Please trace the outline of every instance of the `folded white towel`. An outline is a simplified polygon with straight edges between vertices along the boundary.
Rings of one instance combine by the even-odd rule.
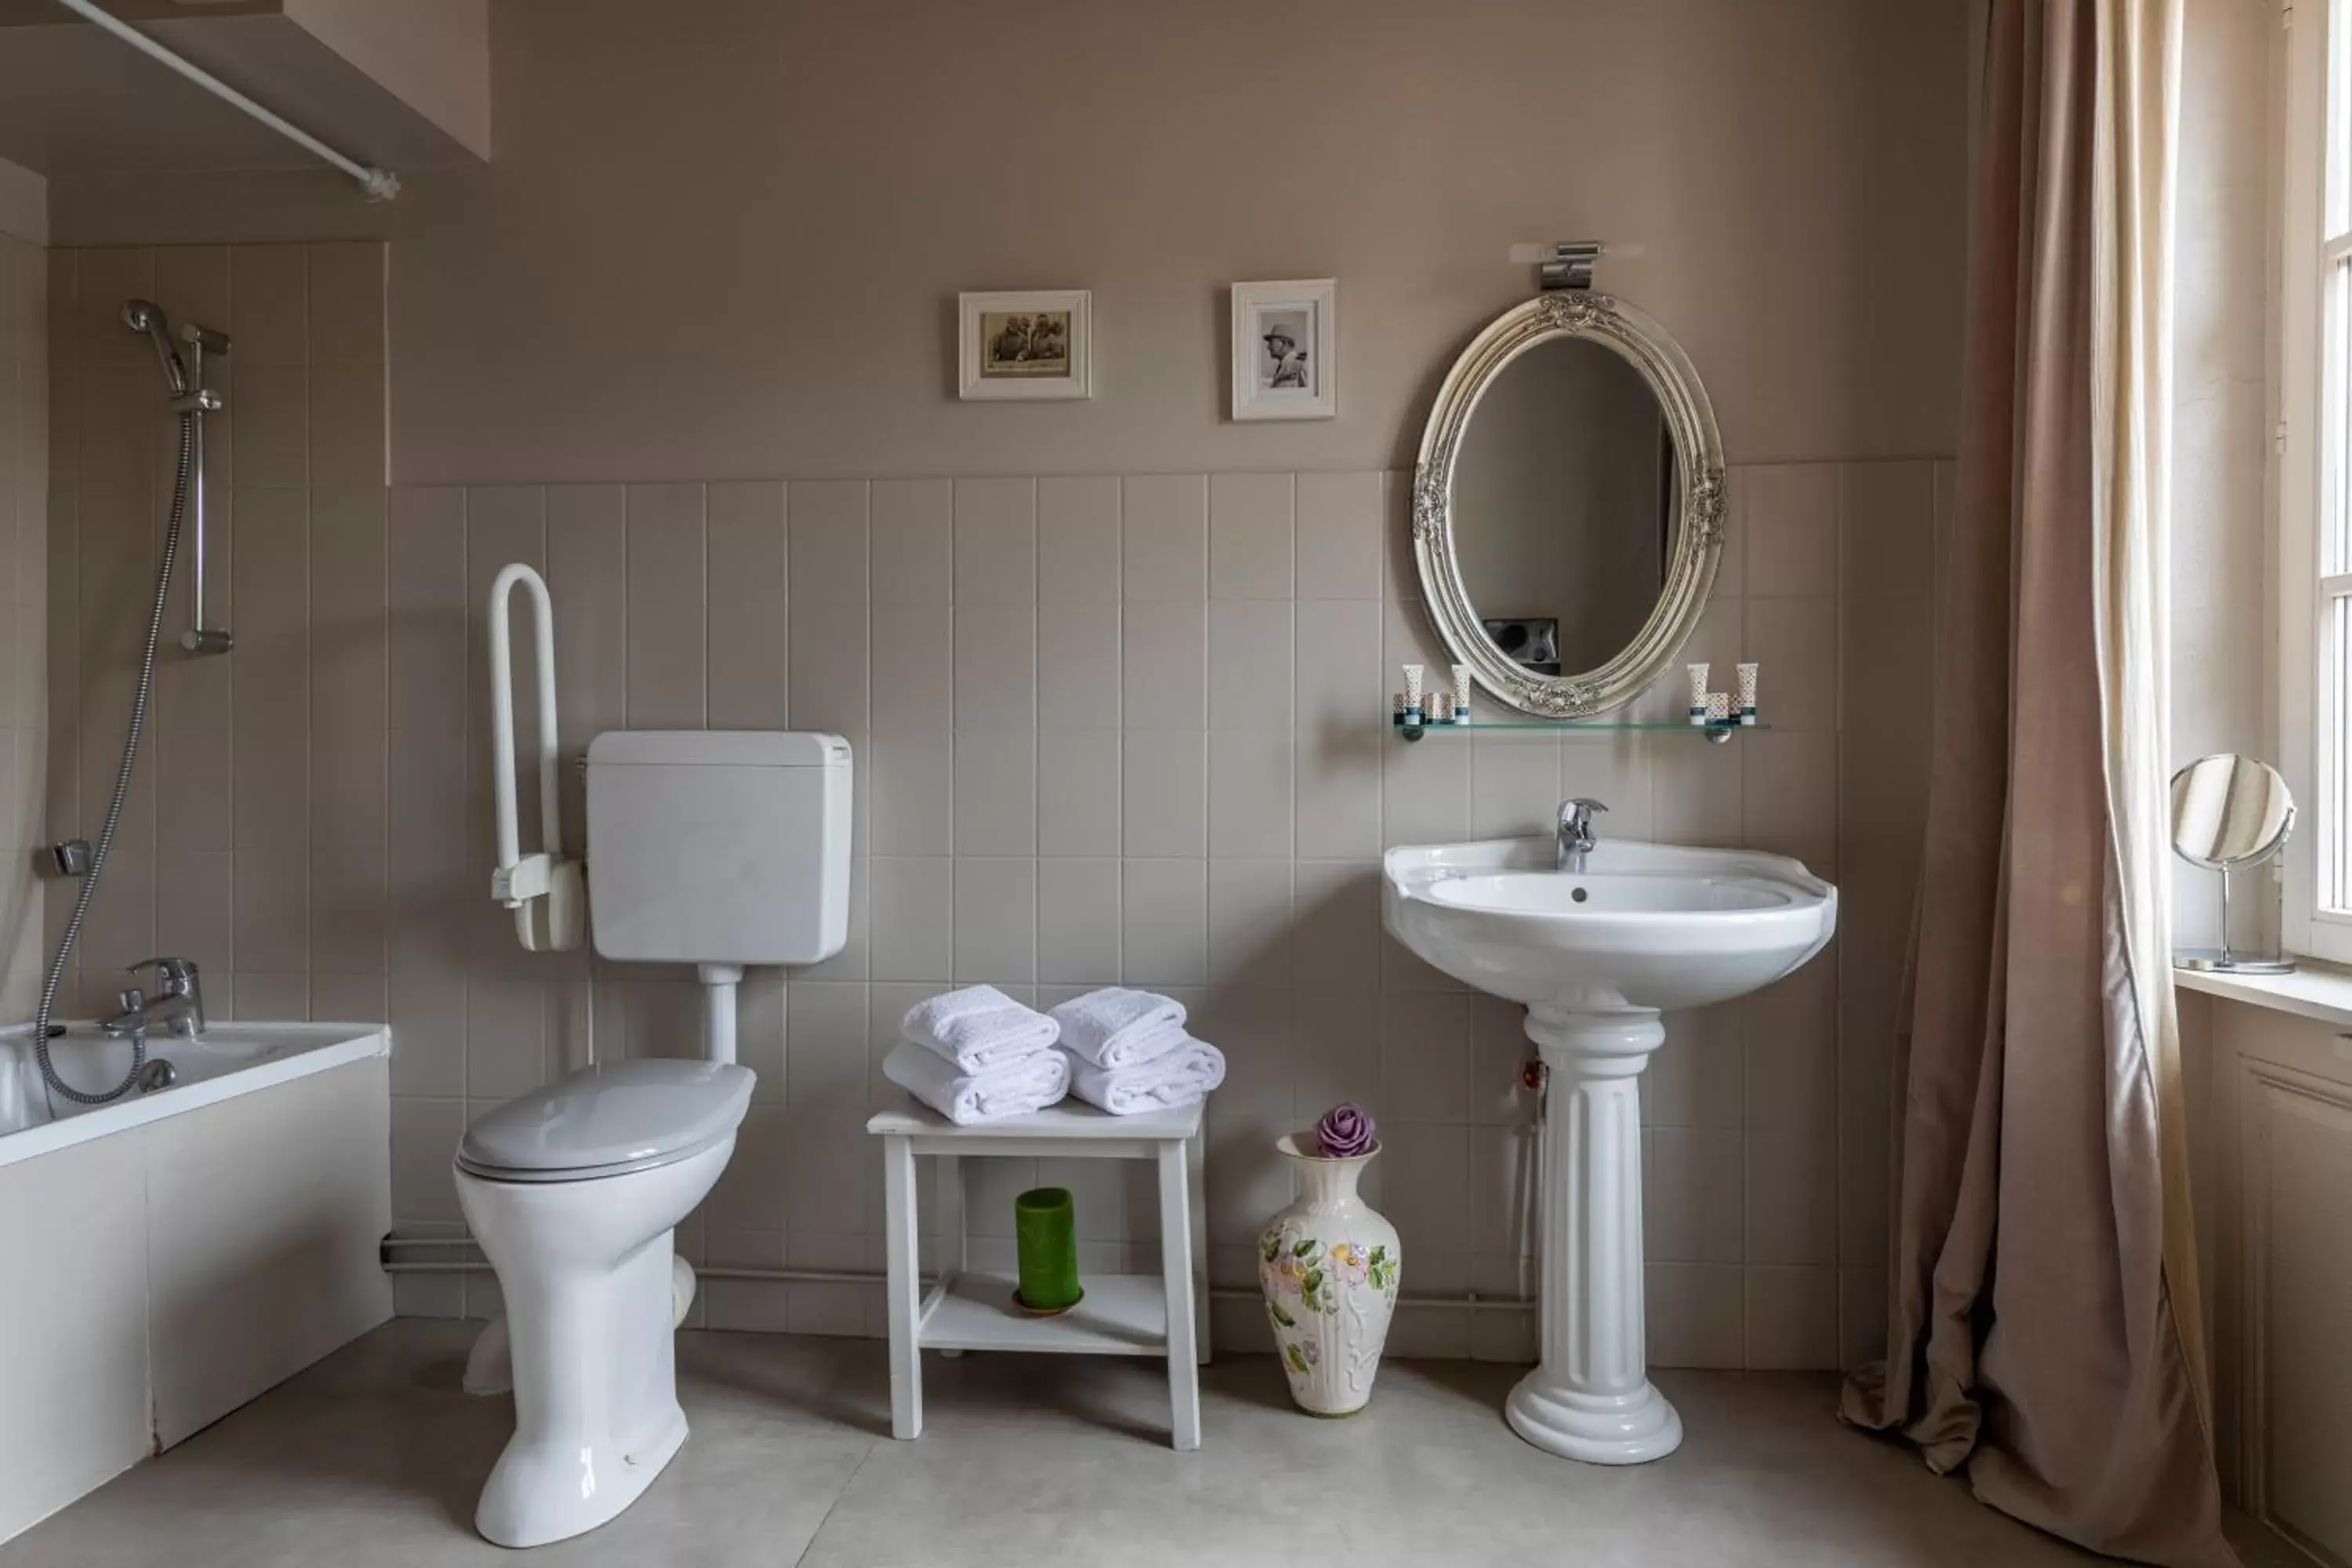
[[[1108,1071],[1139,1066],[1169,1055],[1185,1042],[1186,1009],[1180,1004],[1156,994],[1121,987],[1107,987],[1091,992],[1054,1007],[1051,1015],[1061,1029],[1060,1043],[1084,1063]]]
[[[893,1047],[883,1062],[884,1076],[959,1126],[1030,1113],[1060,1101],[1068,1091],[1070,1058],[1058,1050],[1049,1049],[1033,1053],[983,1073],[965,1073],[940,1055],[910,1041]]]
[[[1073,1058],[1072,1090],[1081,1099],[1116,1116],[1187,1106],[1222,1084],[1225,1069],[1224,1058],[1217,1047],[1187,1037],[1177,1050],[1142,1066],[1108,1071]]]
[[[1057,1041],[1060,1026],[1051,1017],[1024,1005],[990,985],[976,985],[936,995],[914,1005],[902,1018],[902,1037],[932,1050],[968,1072],[980,1073],[1046,1049]]]

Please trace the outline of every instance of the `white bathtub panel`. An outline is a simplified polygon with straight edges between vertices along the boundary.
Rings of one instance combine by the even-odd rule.
[[[0,1170],[0,1340],[8,1344],[5,1395],[0,1397],[0,1540],[6,1539],[139,1461],[149,1450],[147,1331],[148,1276],[144,1206],[144,1130],[132,1130]]]
[[[167,1448],[392,1316],[392,1286],[379,1261],[378,1241],[390,1229],[388,1060],[381,1055],[225,1100],[199,1114],[163,1120],[144,1130],[149,1142],[149,1250],[156,1339],[153,1352],[154,1422],[160,1445]]]

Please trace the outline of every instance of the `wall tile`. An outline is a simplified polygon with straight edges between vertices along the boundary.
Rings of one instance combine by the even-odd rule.
[[[872,900],[871,972],[875,980],[948,982],[952,973],[953,881],[952,862],[943,858],[875,858],[869,868]]]
[[[959,731],[954,737],[954,805],[955,847],[958,854],[987,856],[1034,855],[1036,851],[1037,823],[1036,734],[1023,731]]]
[[[240,372],[253,365],[300,365],[309,361],[308,247],[294,245],[234,246],[230,253],[232,302],[230,326],[235,341],[234,352]]]
[[[1206,768],[1207,737],[1198,732],[1130,730],[1122,736],[1120,820],[1124,852],[1130,857],[1201,857],[1207,852]]]
[[[1291,983],[1292,863],[1286,858],[1265,859],[1212,859],[1208,878],[1208,978],[1211,985],[1286,991]],[[1286,1098],[1287,1072],[1283,1078]]]
[[[954,828],[954,741],[948,732],[903,732],[885,730],[877,732],[868,743],[864,763],[871,773],[873,852],[883,856],[942,855],[951,852]]]
[[[1037,482],[1037,601],[1042,605],[1085,605],[1114,602],[1121,596],[1120,483],[1114,478],[1044,478]]]
[[[467,652],[466,536],[465,491],[453,488],[420,489],[398,488],[391,491],[387,546],[390,724],[404,731],[463,734]]]
[[[385,360],[385,246],[380,241],[317,244],[299,248],[308,250],[309,298],[309,362],[320,365],[381,365]],[[242,320],[237,323],[238,353],[245,353],[247,330]]]
[[[1211,856],[1287,859],[1293,851],[1293,740],[1287,732],[1220,731],[1209,736],[1208,851]]]
[[[1132,477],[1123,482],[1121,518],[1123,593],[1126,599],[1197,602],[1207,597],[1207,480],[1199,474]]]
[[[1751,597],[1817,595],[1834,592],[1837,584],[1838,470],[1834,465],[1815,463],[1743,468],[1737,478],[1742,491],[1740,522],[1745,533],[1746,594]]]
[[[791,716],[795,727],[863,735],[868,729],[867,489],[860,481],[816,481],[789,485],[787,492]]]
[[[1269,599],[1287,601],[1294,596],[1294,480],[1289,474],[1241,473],[1214,475],[1210,485],[1210,597],[1217,599]]]
[[[1024,605],[1037,602],[1036,481],[1029,479],[957,479],[954,484],[954,600],[957,605]]]
[[[1027,984],[1036,978],[1037,862],[1034,858],[982,859],[958,858],[954,867],[954,976],[959,983]]]
[[[1036,976],[1041,983],[1093,986],[1117,984],[1120,972],[1120,864],[1116,858],[1047,858],[1037,862]]]
[[[878,480],[871,487],[871,595],[875,606],[917,606],[942,610],[951,603],[953,497],[952,482],[945,479]]]
[[[1028,606],[979,605],[957,608],[954,618],[954,718],[958,729],[1030,730],[1037,727],[1036,610]]]
[[[1130,600],[1123,609],[1121,661],[1124,724],[1131,728],[1199,729],[1206,723],[1206,606],[1198,601]]]
[[[736,482],[709,485],[706,496],[707,721],[713,729],[782,729],[789,726],[789,600],[783,486],[769,482]]]
[[[1294,644],[1293,605],[1287,601],[1213,602],[1208,610],[1208,710],[1211,726],[1224,730],[1289,731],[1293,721]]]
[[[626,488],[619,485],[551,486],[545,497],[549,588],[554,604],[560,742],[567,754],[579,755],[598,732],[628,727],[629,560]],[[574,779],[567,781],[567,805],[583,811],[579,819],[568,818],[575,834],[584,832],[584,805],[573,798]],[[529,649],[527,621],[515,626],[517,650]]]
[[[1375,471],[1304,474],[1296,477],[1296,563],[1297,597],[1302,600],[1379,600],[1381,592],[1382,521],[1381,475]]]
[[[1037,852],[1045,857],[1099,857],[1119,855],[1122,846],[1121,735],[1108,731],[1045,732],[1037,735]]]
[[[1047,603],[1039,606],[1035,626],[1037,665],[1037,725],[1046,731],[1116,731],[1120,725],[1122,676],[1120,605],[1115,596],[1086,602]]]
[[[703,489],[699,484],[629,486],[626,497],[628,591],[631,613],[627,647],[629,726],[634,729],[700,729],[707,719],[706,616],[708,612]]]
[[[1150,987],[1202,984],[1206,974],[1206,865],[1198,859],[1129,859],[1122,867],[1122,914],[1123,984]]]
[[[336,489],[383,486],[387,476],[386,375],[382,364],[316,364],[309,371],[309,481],[316,487]],[[259,474],[247,474],[247,483],[269,482],[267,468]]]

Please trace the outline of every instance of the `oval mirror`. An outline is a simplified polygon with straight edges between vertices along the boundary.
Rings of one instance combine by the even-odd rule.
[[[2208,755],[2186,765],[2173,775],[2170,785],[2173,845],[2179,857],[2204,868],[2232,871],[2257,865],[2276,853],[2287,840],[2296,813],[2287,784],[2276,769],[2258,760],[2232,753]]]
[[[1412,520],[1423,595],[1441,639],[1488,692],[1522,711],[1563,718],[1596,714],[1624,704],[1652,682],[1683,646],[1706,602],[1722,542],[1725,493],[1719,440],[1705,393],[1677,346],[1648,318],[1604,294],[1549,293],[1507,310],[1465,351],[1442,386],[1423,442]]]

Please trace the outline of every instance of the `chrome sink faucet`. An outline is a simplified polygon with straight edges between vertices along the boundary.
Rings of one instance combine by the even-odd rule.
[[[198,966],[192,959],[159,956],[132,964],[127,972],[134,975],[149,968],[155,970],[161,991],[150,1000],[136,986],[127,987],[118,995],[119,1013],[100,1026],[108,1036],[121,1037],[152,1030],[160,1021],[173,1036],[193,1039],[202,1035],[205,1028]]]
[[[1597,834],[1591,820],[1591,814],[1609,810],[1603,802],[1585,797],[1574,797],[1563,803],[1559,808],[1558,821],[1556,870],[1580,875],[1585,871],[1589,854],[1598,845]]]

